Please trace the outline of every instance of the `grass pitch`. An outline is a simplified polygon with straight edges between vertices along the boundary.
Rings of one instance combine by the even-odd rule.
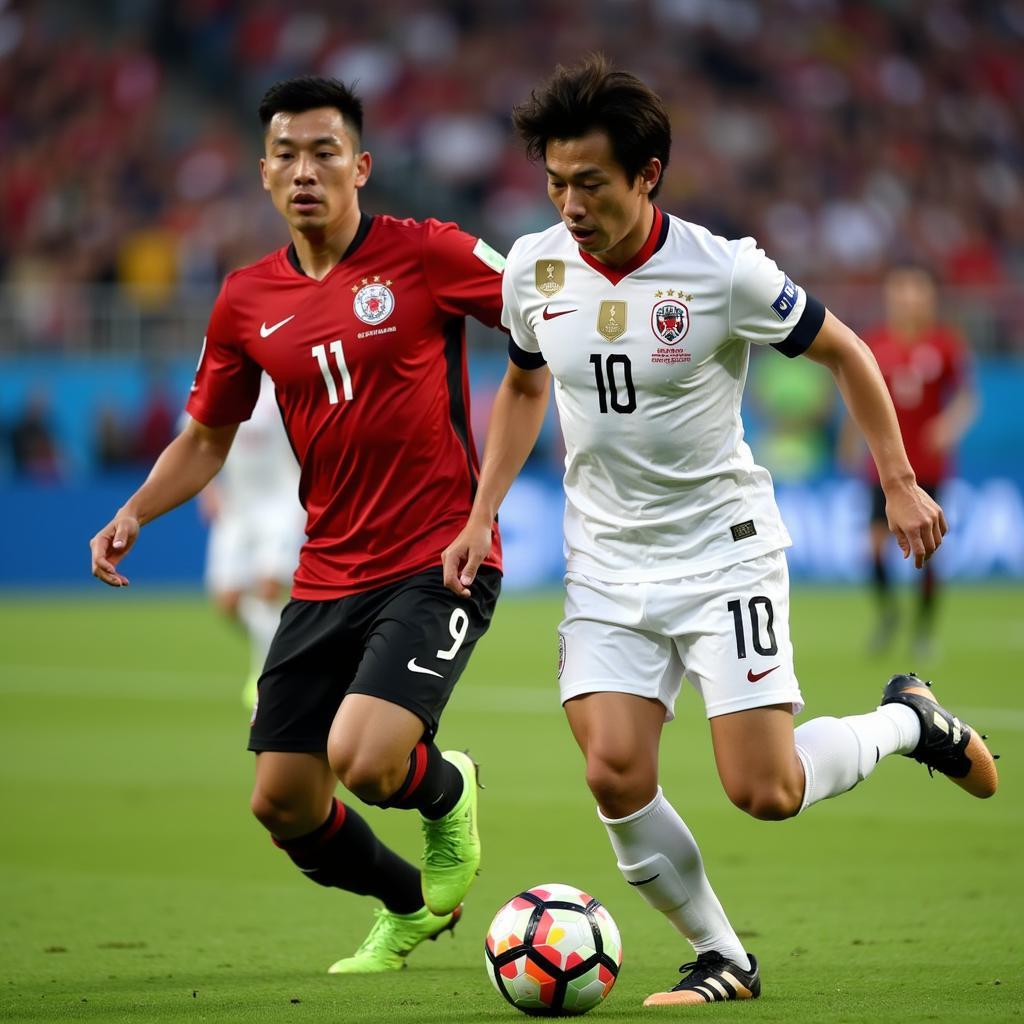
[[[245,750],[247,720],[239,701],[245,649],[199,597],[154,598],[135,589],[83,597],[3,599],[0,610],[0,1021],[484,1022],[521,1020],[492,989],[483,969],[482,939],[493,912],[520,888],[557,880],[587,888],[608,906],[622,931],[626,960],[617,986],[591,1019],[630,1021],[661,1011],[640,1011],[642,997],[672,984],[690,948],[623,883],[582,779],[582,762],[560,713],[554,677],[560,597],[505,598],[446,714],[439,743],[469,748],[482,763],[482,871],[457,932],[419,948],[401,973],[375,978],[329,978],[324,968],[356,947],[371,923],[371,901],[313,886],[299,876],[247,812],[252,757]],[[818,1022],[1010,1021],[1024,1017],[1024,934],[1021,871],[1024,842],[1024,729],[1022,595],[1008,588],[952,591],[944,605],[941,649],[931,663],[914,666],[905,650],[875,661],[863,653],[871,612],[863,592],[810,590],[793,595],[793,632],[808,715],[856,713],[872,707],[889,673],[914,667],[935,678],[941,700],[988,734],[1002,756],[1000,793],[980,802],[907,759],[889,758],[860,788],[789,823],[757,823],[731,807],[717,782],[701,707],[686,689],[663,744],[663,786],[701,843],[711,879],[743,938],[762,961],[764,996],[758,1002],[697,1010],[719,1021]],[[359,807],[385,839],[413,860],[420,854],[416,817]]]

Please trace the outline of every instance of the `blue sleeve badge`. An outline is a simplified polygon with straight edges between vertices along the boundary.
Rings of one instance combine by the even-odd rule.
[[[798,297],[798,289],[786,274],[782,290],[775,301],[771,304],[771,308],[781,321],[785,321],[795,305]]]

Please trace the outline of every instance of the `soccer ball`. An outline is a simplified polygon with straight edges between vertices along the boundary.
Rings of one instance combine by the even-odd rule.
[[[621,940],[615,922],[601,903],[576,887],[555,883],[538,886],[518,894],[497,912],[486,935],[485,960],[489,976],[499,993],[516,1008],[530,1015],[573,1015],[585,1013],[603,1000],[614,985],[622,960]]]

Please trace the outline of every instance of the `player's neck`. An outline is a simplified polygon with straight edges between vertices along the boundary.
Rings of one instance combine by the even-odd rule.
[[[594,258],[608,266],[614,268],[620,267],[632,260],[645,244],[649,237],[654,224],[655,210],[652,202],[646,201],[635,224],[623,239],[607,250],[599,254],[594,254]]]
[[[361,213],[358,205],[354,204],[342,220],[321,230],[304,232],[292,227],[290,232],[298,259],[304,273],[315,280],[322,280],[337,264],[352,244],[361,222]]]

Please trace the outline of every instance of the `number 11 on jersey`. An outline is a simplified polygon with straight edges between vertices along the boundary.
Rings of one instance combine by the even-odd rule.
[[[338,404],[339,400],[337,388],[327,355],[327,350],[323,344],[312,347],[312,354],[318,362],[327,390],[330,404]],[[344,357],[342,343],[340,339],[331,342],[329,349],[334,356],[337,367],[342,383],[343,393],[346,400],[352,400],[353,394],[351,377]]]

